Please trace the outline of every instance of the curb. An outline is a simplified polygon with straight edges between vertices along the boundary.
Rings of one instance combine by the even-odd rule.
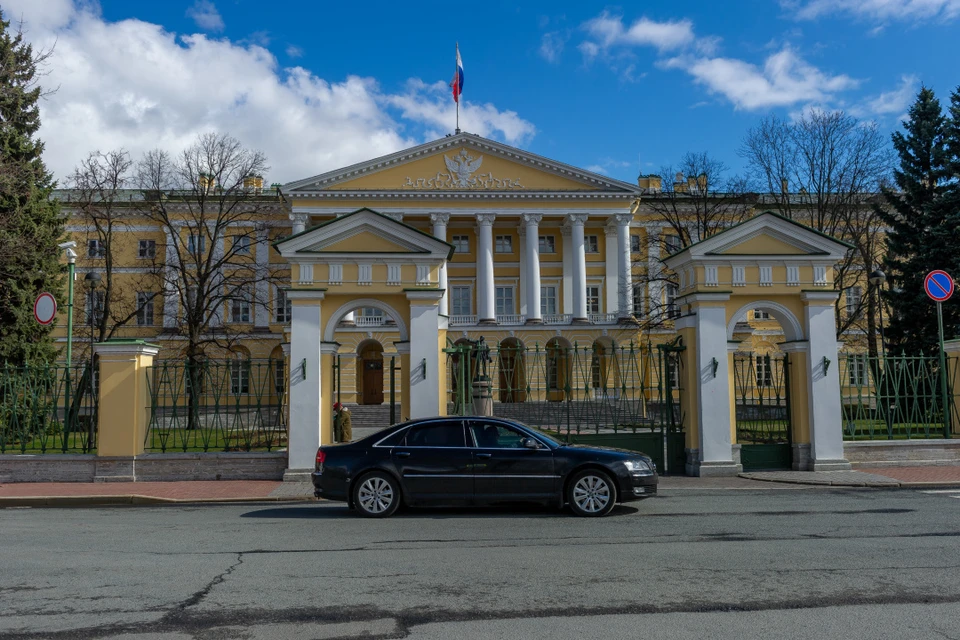
[[[268,496],[221,498],[170,498],[133,494],[123,495],[61,496],[42,496],[0,497],[0,509],[15,507],[75,507],[129,505],[171,505],[194,504],[255,503],[272,502],[318,502],[313,496]]]
[[[750,480],[762,482],[815,486],[851,487],[858,488],[899,488],[911,485],[892,479],[888,482],[878,482],[831,480],[813,478],[804,480],[789,478],[778,479],[776,478],[762,478],[743,475],[738,476]]]

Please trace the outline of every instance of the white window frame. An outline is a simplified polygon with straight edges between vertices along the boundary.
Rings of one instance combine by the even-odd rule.
[[[602,287],[599,285],[586,285],[586,296],[587,314],[597,314],[601,313],[602,305]],[[590,292],[595,292],[595,295],[594,295]]]
[[[674,233],[663,234],[663,247],[666,254],[668,255],[675,253],[681,249],[681,240],[679,235]]]
[[[105,257],[106,250],[105,245],[101,239],[88,239],[87,244],[87,259],[101,259]]]
[[[552,234],[543,234],[538,236],[538,252],[541,254],[556,254],[556,237]]]
[[[240,288],[235,291],[229,302],[230,307],[229,312],[230,323],[239,324],[249,324],[252,320],[253,315],[252,310],[252,295],[244,288]]]
[[[140,239],[138,242],[138,259],[152,259],[156,257],[156,241],[151,239]]]
[[[275,287],[274,304],[274,323],[285,324],[290,323],[292,319],[292,301],[286,295],[286,291],[278,287]]]
[[[451,288],[451,293],[450,306],[452,315],[472,315],[473,304],[472,287],[468,285],[453,285]],[[458,309],[457,305],[458,301],[457,292],[466,290],[465,301],[467,306],[465,314],[462,308]]]
[[[845,290],[845,307],[847,317],[854,317],[858,312],[862,303],[863,297],[863,288],[857,285],[853,285]]]
[[[594,234],[584,235],[584,252],[587,254],[599,254],[599,236]]]
[[[754,358],[755,376],[755,382],[757,388],[773,386],[772,365],[772,359],[769,359],[769,356],[757,356]]]
[[[664,301],[666,316],[670,319],[675,319],[680,317],[680,306],[675,302],[679,294],[679,288],[676,284],[668,283],[664,286]]]
[[[201,254],[205,253],[205,244],[206,236],[201,233],[196,233],[190,232],[188,235],[187,249],[188,253],[193,254],[197,253]],[[195,250],[198,243],[199,245],[199,251]],[[197,242],[199,238],[199,243]]]
[[[231,394],[236,395],[246,395],[250,393],[250,371],[249,360],[236,356],[230,360]]]
[[[753,309],[753,320],[770,320],[771,318],[769,312],[762,309]]]
[[[865,354],[856,354],[847,356],[847,363],[848,369],[847,381],[849,386],[862,387],[867,385],[868,379],[867,359]]]
[[[468,254],[470,253],[469,246],[469,236],[458,234],[451,236],[451,243],[454,247],[455,253]]]
[[[513,254],[512,236],[510,235],[495,235],[495,253]]]
[[[495,285],[495,315],[511,315],[516,314],[516,287],[513,285]],[[509,291],[510,310],[501,310],[501,299],[500,292],[503,291]],[[506,303],[506,297],[502,300]]]
[[[154,301],[156,297],[155,292],[136,292],[136,304],[137,308],[136,323],[137,326],[154,326],[155,322],[155,305]]]
[[[631,253],[642,253],[642,237],[637,234],[630,234],[630,247]]]
[[[232,238],[232,247],[234,255],[244,255],[248,256],[251,255],[251,248],[252,244],[250,235],[245,234],[235,234]]]
[[[541,299],[540,303],[541,307],[541,315],[556,315],[558,312],[558,287],[555,285],[541,285]],[[547,304],[552,302],[552,306]]]

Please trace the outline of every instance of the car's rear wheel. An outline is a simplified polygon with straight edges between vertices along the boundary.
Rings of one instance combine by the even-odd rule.
[[[392,476],[382,472],[373,472],[361,477],[354,487],[353,494],[353,503],[358,514],[365,517],[379,518],[391,516],[398,508],[400,504],[400,489],[398,484]]]
[[[608,515],[615,508],[617,498],[615,484],[609,475],[605,472],[593,469],[589,469],[578,472],[574,475],[568,484],[567,501],[575,515],[586,517],[600,517]]]

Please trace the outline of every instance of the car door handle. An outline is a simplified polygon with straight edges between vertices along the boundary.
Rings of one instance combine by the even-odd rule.
[[[489,459],[493,456],[492,455],[491,453],[475,453],[476,457],[482,459]]]
[[[399,457],[404,458],[410,457],[411,453],[409,452],[402,451],[400,452],[396,452],[395,456]]]

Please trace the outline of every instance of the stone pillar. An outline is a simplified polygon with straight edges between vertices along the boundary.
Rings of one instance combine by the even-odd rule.
[[[519,302],[520,314],[525,317],[528,317],[528,290],[527,261],[526,228],[521,220],[518,230],[519,242]]]
[[[810,436],[810,469],[816,471],[851,469],[850,463],[844,458],[838,348],[836,337],[835,301],[838,293],[834,291],[807,291],[800,294],[804,304],[804,318],[809,344],[805,374],[808,381],[807,399],[809,410]]]
[[[524,258],[526,270],[526,279],[527,285],[525,294],[527,310],[527,324],[542,324],[540,259],[539,254],[539,225],[543,216],[539,214],[522,214],[522,221],[526,233],[525,244],[525,254]]]
[[[791,374],[787,391],[791,399],[798,399],[790,402],[790,411],[792,462],[792,469],[796,471],[805,471],[812,470],[811,457],[809,410],[808,404],[802,400],[807,397],[808,389],[807,371],[809,370],[809,341],[793,341],[783,343],[779,345],[780,350],[786,354]]]
[[[96,481],[134,481],[133,457],[143,453],[149,420],[150,399],[146,369],[152,365],[160,347],[141,340],[109,340],[93,345],[94,352],[99,359],[100,370],[97,451],[97,457],[119,457],[128,459],[111,461],[115,464],[97,465]]]
[[[411,357],[410,355],[411,345],[410,341],[394,343],[397,352],[400,369],[398,377],[400,398],[400,405],[399,414],[397,417],[398,422],[402,422],[410,419],[412,410],[410,388],[411,390]]]
[[[309,221],[309,214],[303,213],[289,213],[289,218],[293,224],[292,229],[292,236],[301,233],[306,230],[307,225]]]
[[[568,315],[573,315],[573,261],[572,238],[572,228],[568,221],[561,226],[562,246],[562,313]]]
[[[440,315],[449,316],[449,299],[447,267],[446,261],[440,266],[439,277],[439,287],[443,292],[442,296],[439,302],[439,311]],[[431,213],[430,217],[433,227],[432,232],[435,237],[445,242],[448,242],[447,227],[450,217],[450,213]]]
[[[321,302],[324,296],[323,292],[290,290],[287,294],[292,303],[292,316],[290,330],[289,387],[289,416],[288,471],[301,474],[310,472],[314,468],[316,451],[321,443],[321,418],[324,413],[329,421],[330,409],[323,404],[331,400],[330,396],[322,397],[321,380],[323,373],[321,359],[322,333]]]
[[[438,383],[441,369],[445,364],[445,355],[438,349],[439,313],[438,303],[441,297],[441,291],[409,291],[406,296],[410,302],[410,334],[409,353],[410,369],[404,370],[404,376],[409,382],[409,419],[442,415],[440,388]]]
[[[633,217],[629,212],[615,215],[617,230],[618,303],[620,318],[631,318],[634,314],[633,288],[632,277],[632,263],[630,231],[630,227]]]
[[[948,407],[950,419],[950,434],[957,434],[960,429],[960,339],[944,340],[944,348],[946,360],[946,365],[948,373],[948,390],[952,394],[948,399]]]
[[[736,475],[742,471],[742,466],[734,459],[733,452],[731,415],[732,411],[731,397],[730,358],[728,351],[726,311],[725,302],[729,300],[729,294],[712,293],[708,294],[694,294],[690,296],[696,333],[695,357],[687,362],[695,367],[693,372],[697,405],[696,410],[699,438],[698,458],[691,463],[693,475],[704,476],[723,476]]]
[[[619,277],[617,227],[609,222],[604,228],[605,242],[605,300],[604,313],[618,313],[620,304],[619,297]]]
[[[584,226],[588,218],[588,214],[570,214],[568,218],[572,228],[571,240],[572,258],[573,315],[572,322],[576,324],[588,324],[586,292],[586,276]]]
[[[180,298],[178,291],[177,280],[179,276],[179,265],[178,254],[175,244],[176,239],[169,229],[165,229],[166,238],[164,275],[163,324],[164,331],[172,332],[177,330],[180,324],[179,319],[179,310]]]
[[[255,228],[256,246],[256,253],[255,257],[256,263],[257,278],[255,286],[254,331],[269,332],[271,304],[270,306],[269,254],[270,249],[269,240],[269,229],[263,224],[258,223]]]
[[[340,345],[335,342],[320,342],[320,365],[319,369],[320,383],[320,424],[319,433],[321,446],[335,443],[333,431],[333,404],[336,403],[334,365],[339,352]]]
[[[496,324],[496,313],[493,254],[493,240],[492,227],[495,220],[495,214],[482,213],[477,215],[478,246],[477,255],[477,289],[478,323],[482,325]]]

